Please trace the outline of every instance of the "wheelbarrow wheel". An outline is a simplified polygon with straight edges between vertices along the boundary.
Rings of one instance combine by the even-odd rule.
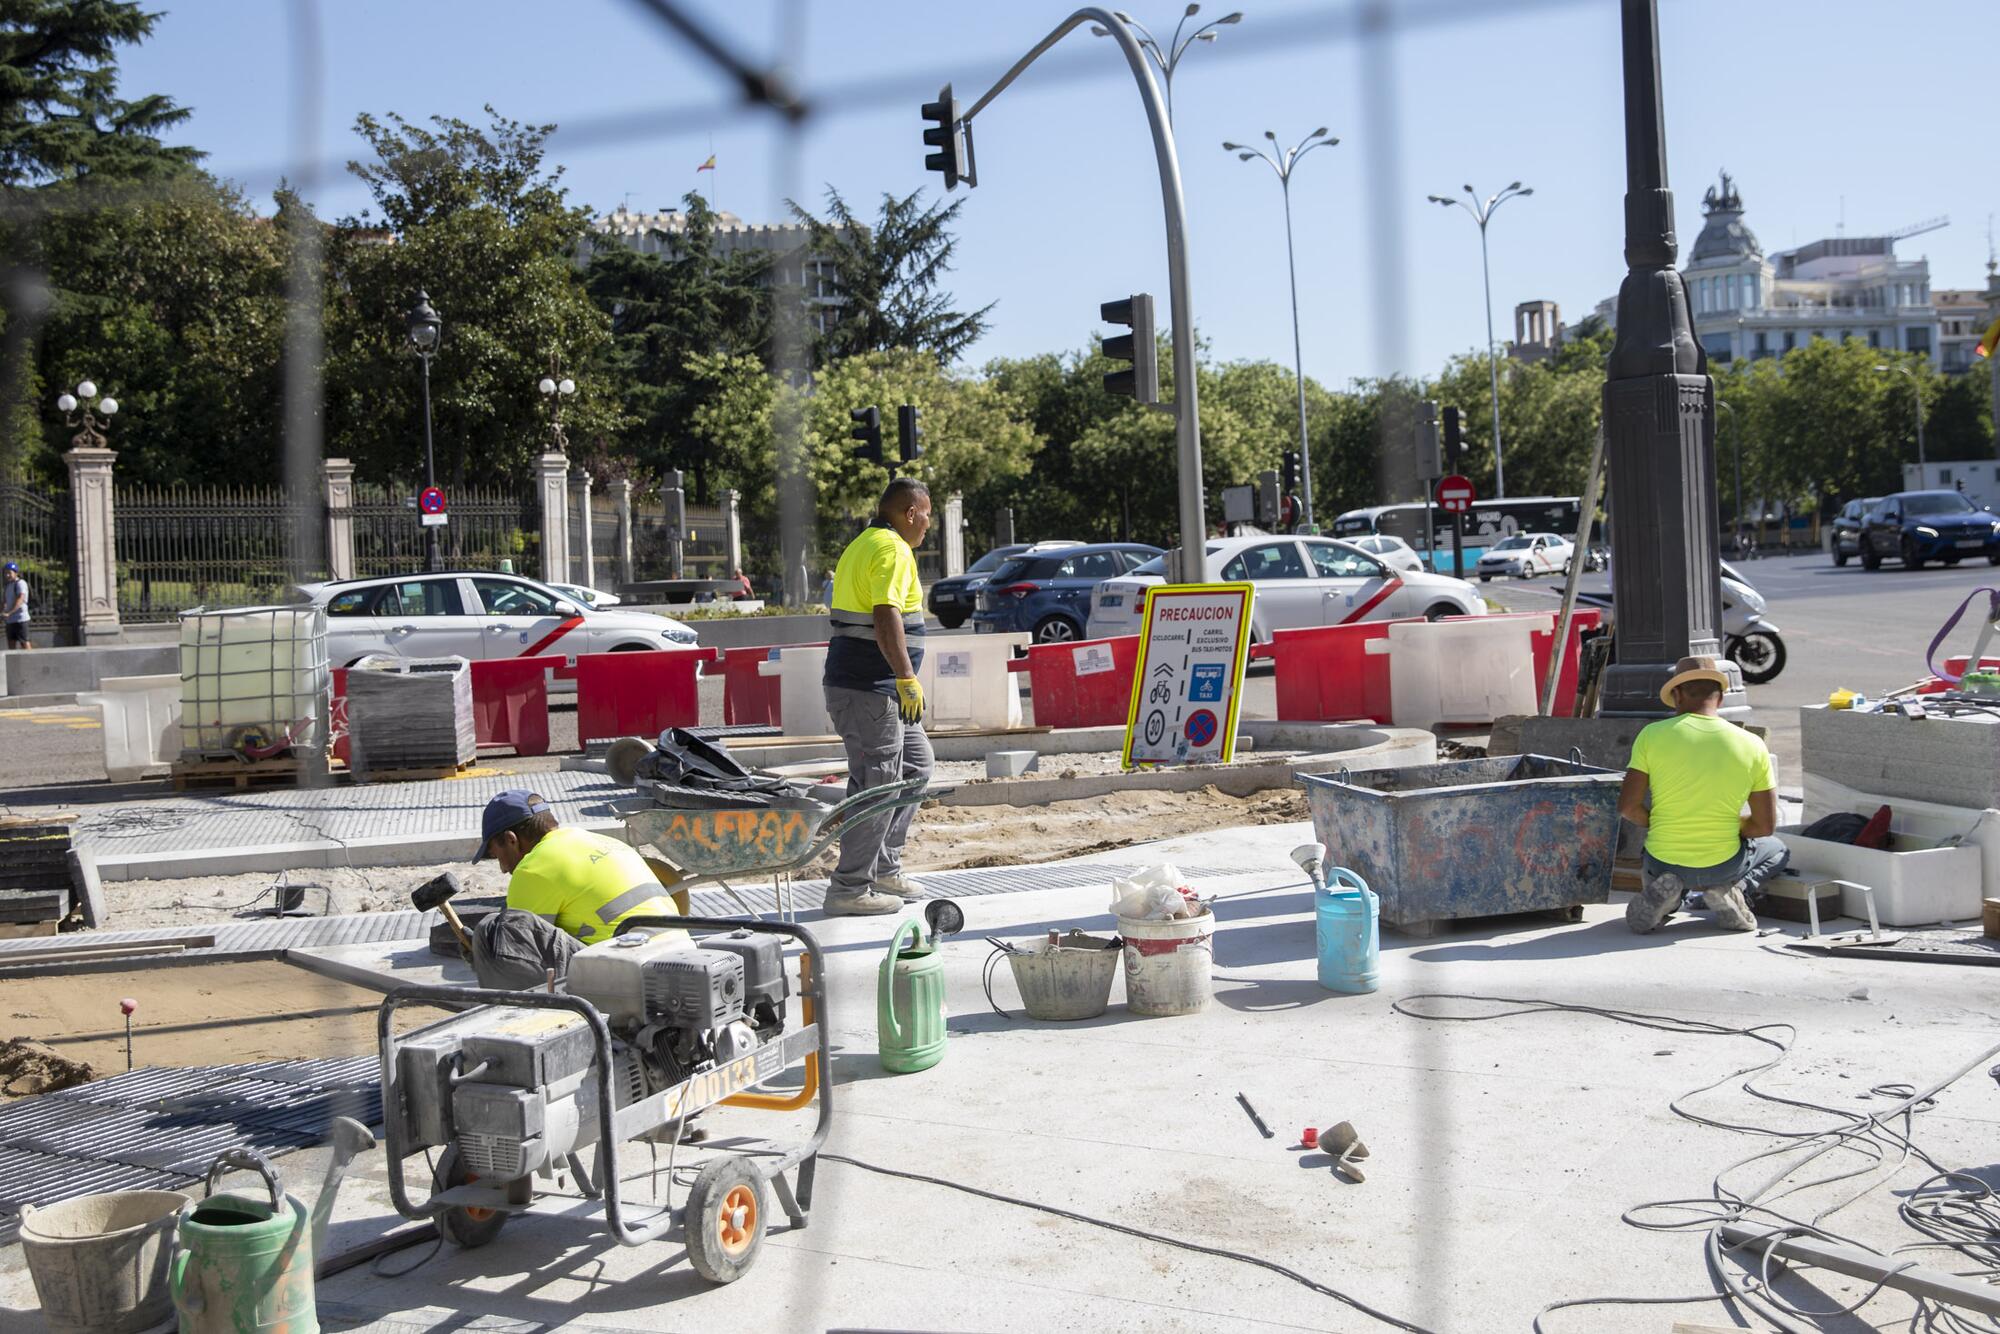
[[[737,1156],[724,1156],[709,1160],[699,1171],[689,1191],[685,1215],[688,1255],[693,1268],[706,1280],[719,1284],[734,1282],[751,1268],[764,1238],[764,1185],[762,1177]]]
[[[463,1249],[472,1249],[486,1245],[495,1239],[508,1216],[505,1211],[470,1207],[453,1207],[436,1216],[439,1233],[450,1243]],[[446,1147],[437,1164],[434,1189],[442,1190],[471,1183],[479,1178],[463,1169],[456,1145]]]

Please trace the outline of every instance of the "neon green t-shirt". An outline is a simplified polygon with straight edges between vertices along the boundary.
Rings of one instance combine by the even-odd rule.
[[[1714,866],[1732,859],[1741,847],[1740,817],[1748,795],[1776,788],[1773,761],[1763,740],[1723,718],[1684,713],[1646,726],[1634,741],[1628,767],[1649,775],[1650,819],[1645,848],[1658,861],[1694,868]]]

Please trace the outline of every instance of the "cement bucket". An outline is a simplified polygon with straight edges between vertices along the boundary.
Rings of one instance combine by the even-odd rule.
[[[1119,941],[1072,931],[1060,936],[1051,930],[1048,941],[1033,951],[1008,953],[1008,960],[1028,1017],[1048,1021],[1070,1021],[1097,1017],[1105,1012],[1120,956]]]
[[[87,1195],[43,1207],[22,1206],[20,1240],[47,1327],[58,1334],[132,1334],[163,1322],[172,1312],[167,1271],[177,1211],[191,1199],[182,1192],[138,1190]]]

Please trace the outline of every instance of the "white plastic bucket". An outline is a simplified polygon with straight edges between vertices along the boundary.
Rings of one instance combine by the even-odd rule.
[[[1123,950],[1128,1008],[1137,1015],[1159,1017],[1197,1013],[1206,1007],[1212,994],[1213,913],[1206,913],[1199,917],[1158,920],[1117,917],[1119,932],[1126,942]]]
[[[79,704],[100,709],[104,758],[108,780],[117,783],[136,781],[144,776],[146,769],[168,765],[179,757],[181,749],[181,678],[176,673],[105,679],[97,692],[78,694]]]
[[[173,1312],[167,1274],[177,1213],[192,1198],[182,1192],[141,1190],[87,1195],[44,1207],[23,1205],[19,1237],[47,1327],[59,1334],[132,1334],[162,1322]]]

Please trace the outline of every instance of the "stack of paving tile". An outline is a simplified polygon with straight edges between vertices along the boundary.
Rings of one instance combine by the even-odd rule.
[[[0,935],[54,934],[56,923],[69,911],[73,884],[70,866],[72,839],[70,825],[63,823],[16,823],[0,826]]]
[[[360,778],[373,771],[414,770],[451,770],[473,762],[477,756],[469,664],[461,657],[413,660],[370,658],[347,672],[346,701],[350,768]]]

